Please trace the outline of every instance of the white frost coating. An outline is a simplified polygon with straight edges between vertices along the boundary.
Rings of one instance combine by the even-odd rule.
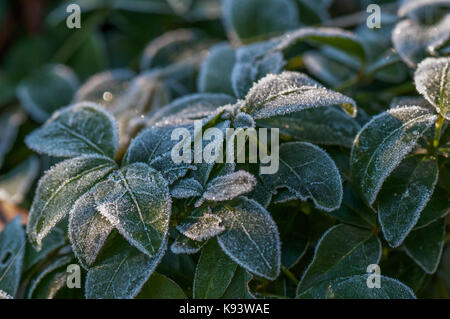
[[[177,181],[171,188],[171,196],[174,198],[183,199],[193,197],[201,196],[203,189],[203,187],[196,179],[192,178],[187,178]]]
[[[437,116],[426,109],[415,106],[391,109],[373,117],[361,130],[356,137],[351,151],[350,162],[352,173],[356,183],[369,205],[372,205],[384,181],[399,164],[402,160],[414,147],[417,141],[434,123],[437,119]]]
[[[280,162],[280,167],[277,173],[273,175],[261,175],[262,180],[268,185],[271,185],[272,193],[278,188],[285,187],[303,201],[311,198],[318,209],[326,211],[332,211],[340,207],[343,195],[342,181],[336,165],[330,156],[322,149],[312,144],[305,142],[289,142],[281,145],[279,150]]]
[[[346,112],[353,116],[356,116],[356,104],[354,100],[339,93],[327,89],[317,82],[302,73],[286,71],[279,75],[270,74],[254,85],[247,95],[245,101],[244,111],[252,115],[256,119],[270,118],[275,116],[288,114],[311,108],[324,106],[341,105]]]
[[[378,264],[381,258],[382,250],[382,245],[380,240],[369,232],[349,225],[339,224],[328,229],[319,240],[316,245],[313,259],[304,272],[297,287],[297,295],[311,287],[327,280],[356,274],[365,273],[368,264]],[[330,256],[328,251],[334,251],[334,255]]]
[[[206,189],[202,196],[195,204],[196,207],[200,207],[205,200],[217,202],[225,201],[230,200],[236,197],[249,192],[256,186],[256,178],[251,174],[243,170],[241,170],[230,174],[217,177],[212,180],[206,185]]]
[[[167,236],[171,209],[171,200],[167,183],[160,173],[144,163],[136,163],[124,167],[118,171],[114,172],[108,179],[97,186],[98,188],[94,195],[98,210],[131,244],[150,257],[154,257],[159,251]]]
[[[111,173],[117,167],[116,163],[109,158],[96,156],[84,156],[71,159],[59,163],[46,172],[44,176],[39,181],[36,193],[31,206],[29,218],[27,226],[27,232],[29,239],[38,250],[40,248],[43,238],[45,238],[54,226],[68,214],[76,200]]]
[[[225,253],[238,264],[255,274],[274,281],[278,276],[280,271],[281,255],[281,246],[278,229],[270,214],[259,204],[255,201],[241,196],[236,202],[225,205],[218,208],[214,211],[223,221],[226,230],[217,237],[219,244]]]
[[[14,299],[14,298],[2,290],[0,290],[0,299]]]
[[[112,230],[113,230],[113,226],[97,211],[95,199],[93,193],[97,191],[101,192],[103,188],[96,186],[89,192],[80,197],[74,205],[69,215],[69,230],[68,232],[70,241],[72,244],[72,250],[83,268],[88,269],[94,262]]]
[[[183,236],[179,236],[172,244],[171,247],[171,251],[175,254],[194,254],[200,251],[206,242],[201,242],[195,241]]]
[[[395,49],[406,64],[411,68],[415,68],[418,62],[422,60],[425,56],[425,52],[432,54],[436,54],[436,51],[450,38],[450,14],[447,14],[441,21],[431,26],[422,25],[419,21],[410,19],[403,20],[397,24],[392,33],[392,40]]]
[[[256,125],[254,120],[252,116],[246,113],[245,113],[242,112],[237,114],[233,121],[233,127],[236,128],[255,128]]]
[[[187,218],[183,220],[176,226],[177,230],[185,236],[193,240],[198,241],[202,241],[207,240],[223,232],[226,229],[221,225],[222,219],[218,216],[211,213],[211,208],[207,207],[205,208],[201,207],[194,210],[191,215]]]
[[[438,113],[442,114],[447,120],[450,120],[450,57],[446,57],[442,58],[427,58],[419,64],[415,72],[414,79],[417,91],[425,97],[427,101],[435,107]]]
[[[36,130],[26,137],[25,141],[28,146],[37,152],[46,154],[57,157],[73,157],[85,155],[98,155],[107,156],[113,159],[116,154],[118,146],[118,129],[117,124],[113,116],[99,105],[91,102],[81,102],[63,109],[54,113],[44,126]]]
[[[384,183],[378,196],[378,217],[384,236],[391,247],[398,247],[414,227],[420,217],[420,215],[430,199],[438,180],[438,163],[433,159],[425,159],[415,156],[411,156],[406,158],[391,174]]]

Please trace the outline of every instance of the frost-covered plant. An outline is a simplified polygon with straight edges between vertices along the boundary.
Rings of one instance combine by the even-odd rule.
[[[317,24],[332,25],[328,12],[332,1],[288,0],[222,0],[222,21],[230,42],[218,42],[199,29],[181,29],[165,33],[148,43],[139,62],[139,73],[125,68],[100,72],[81,82],[70,68],[56,64],[46,65],[29,75],[17,85],[17,96],[25,112],[42,125],[25,137],[26,146],[37,153],[47,169],[32,194],[26,232],[16,217],[0,234],[0,298],[317,298],[406,298],[443,296],[450,285],[448,229],[450,206],[450,59],[448,55],[448,1],[403,0],[394,10],[383,7],[382,30],[368,30],[364,21],[352,31],[331,27],[312,27]],[[279,170],[274,174],[261,174],[265,162],[250,160],[249,143],[233,152],[244,156],[246,162],[175,163],[171,153],[180,140],[172,140],[172,132],[178,128],[188,129],[193,153],[205,151],[210,141],[202,134],[212,127],[225,133],[227,129],[279,129]],[[34,155],[0,179],[0,199],[21,203],[39,171],[38,156]],[[0,132],[14,137],[25,116],[19,107],[2,110]],[[187,21],[203,18],[204,1],[184,6],[178,1],[168,1],[168,8]],[[69,264],[81,265],[81,289],[69,289],[66,284]],[[0,162],[12,146],[9,138],[0,142]],[[256,145],[270,150],[270,138],[257,137]],[[225,153],[230,146],[224,138],[216,142]],[[196,149],[194,140],[204,136],[203,149]],[[375,279],[380,281],[380,288],[369,288]],[[371,272],[379,267],[379,278]],[[201,121],[200,132],[194,125]]]

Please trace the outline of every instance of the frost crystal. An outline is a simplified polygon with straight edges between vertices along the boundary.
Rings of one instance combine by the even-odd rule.
[[[211,209],[208,207],[196,208],[189,217],[181,221],[177,226],[177,230],[185,236],[193,240],[198,241],[202,241],[207,240],[223,232],[225,229],[221,224],[222,220],[216,215],[212,214]]]

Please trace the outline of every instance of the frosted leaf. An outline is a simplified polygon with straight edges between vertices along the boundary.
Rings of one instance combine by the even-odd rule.
[[[216,215],[212,213],[210,207],[202,207],[193,210],[190,216],[180,221],[176,227],[179,232],[185,236],[193,240],[200,242],[214,237],[223,232],[226,229],[221,225],[222,219]]]
[[[206,189],[202,196],[195,204],[196,207],[198,207],[202,204],[204,200],[218,202],[230,200],[236,197],[249,192],[255,187],[256,183],[255,177],[251,174],[243,170],[229,174],[217,177],[212,180],[206,185]]]
[[[193,299],[215,299],[219,298],[224,294],[234,275],[237,267],[237,264],[226,255],[218,244],[215,239],[209,241],[202,250],[196,269],[193,286]]]
[[[287,188],[281,188],[277,190],[277,192],[273,197],[271,202],[275,204],[280,204],[297,199],[298,197],[295,192],[291,191]]]
[[[14,298],[2,290],[0,290],[0,299],[14,299]]]
[[[310,289],[297,297],[303,299],[387,299],[414,299],[416,298],[413,291],[406,285],[395,279],[380,275],[381,288],[369,288],[367,282],[372,279],[369,278],[370,274],[359,274],[322,283]]]
[[[411,105],[417,106],[428,109],[433,112],[434,108],[428,101],[422,97],[416,96],[402,96],[400,97],[394,97],[391,101],[389,108],[396,108],[400,107],[413,106]]]
[[[235,61],[235,52],[233,48],[225,42],[212,47],[207,58],[203,62],[199,71],[198,80],[198,90],[201,92],[225,93],[230,95],[234,94],[231,82],[231,74]]]
[[[257,121],[258,127],[264,127],[269,128],[278,127],[281,135],[285,135],[301,141],[304,141],[316,144],[331,145],[337,145],[347,147],[351,147],[354,139],[361,127],[357,121],[334,107],[320,107],[315,109],[307,109],[300,112],[293,113],[286,116],[280,116],[263,119]]]
[[[171,200],[167,183],[160,173],[144,163],[136,163],[124,167],[110,175],[108,179],[97,186],[97,190],[93,193],[97,206],[97,210],[134,246],[147,255],[153,258],[159,252],[167,237],[171,207]]]
[[[262,180],[273,189],[284,187],[288,188],[291,192],[295,193],[297,197],[304,201],[311,198],[317,208],[326,211],[331,211],[338,208],[341,204],[343,192],[341,178],[335,163],[327,153],[318,147],[312,144],[304,142],[290,142],[281,145],[279,151],[279,171],[273,175],[261,175]]]
[[[299,7],[299,21],[303,22],[310,25],[315,24],[326,21],[330,18],[328,12],[332,3],[332,0],[296,0]]]
[[[217,113],[219,107],[235,102],[235,99],[229,95],[216,93],[202,93],[198,94],[193,94],[182,97],[175,100],[170,104],[162,108],[151,116],[147,124],[152,125],[156,123],[168,125],[183,121],[187,122],[206,117]]]
[[[349,225],[340,224],[332,227],[325,232],[318,242],[315,251],[313,259],[305,271],[297,287],[297,295],[301,294],[313,287],[321,283],[340,278],[354,275],[365,274],[368,265],[373,264],[378,264],[381,257],[381,243],[378,238],[374,234],[367,230],[363,230]]]
[[[237,50],[237,61],[234,66],[232,71],[231,78],[233,90],[235,95],[240,98],[244,98],[247,93],[251,88],[254,83],[268,74],[276,74],[281,73],[286,62],[281,52],[270,52],[268,48],[272,47],[272,42],[264,43],[256,43],[252,45],[242,47]]]
[[[447,216],[450,212],[450,199],[447,195],[445,191],[440,188],[436,187],[430,199],[425,207],[420,214],[420,217],[415,226],[414,229],[419,229],[426,226],[440,218]]]
[[[39,169],[40,165],[39,160],[36,156],[31,156],[8,173],[6,175],[0,176],[0,201],[2,200],[12,202],[19,204],[23,201],[30,188],[33,184],[39,173]]]
[[[425,227],[412,231],[404,241],[404,247],[405,251],[423,270],[429,274],[435,273],[440,263],[445,241],[446,228],[445,227],[445,219],[441,218]]]
[[[206,242],[200,242],[192,240],[190,238],[183,236],[179,235],[176,239],[172,244],[171,247],[171,251],[175,254],[194,254],[200,251]]]
[[[72,245],[72,250],[80,263],[81,266],[87,269],[92,265],[111,232],[113,228],[112,224],[96,210],[97,205],[95,200],[94,193],[98,196],[103,196],[111,190],[103,188],[99,184],[89,192],[80,197],[75,203],[70,213],[68,234]]]
[[[186,198],[201,196],[201,195],[203,191],[203,187],[196,179],[192,178],[186,178],[178,181],[173,185],[172,185],[170,193],[173,198],[183,199]]]
[[[158,252],[154,257],[150,257],[131,246],[121,236],[117,236],[108,240],[97,260],[88,272],[85,285],[85,294],[87,299],[130,299],[136,296],[162,259],[166,250],[166,239],[162,244]]]
[[[44,126],[36,130],[26,137],[26,145],[37,152],[57,157],[74,157],[84,155],[101,155],[113,158],[116,154],[118,145],[118,135],[117,126],[114,118],[102,108],[91,102],[81,102],[57,112],[46,122]]]
[[[403,0],[398,10],[398,14],[400,17],[411,16],[417,11],[435,6],[450,6],[450,1],[448,0]]]
[[[217,237],[219,244],[225,253],[233,260],[240,265],[256,275],[261,276],[270,280],[274,280],[278,277],[280,270],[280,263],[281,253],[279,233],[276,225],[269,213],[260,205],[256,202],[241,196],[240,198],[229,204],[217,207],[214,211],[223,221],[223,226],[227,229]]]
[[[26,119],[26,115],[21,109],[17,107],[7,108],[0,112],[0,137],[1,135],[0,144],[0,169],[3,163],[4,157],[10,150],[14,143],[17,136],[18,130],[20,126]]]
[[[39,182],[37,190],[31,206],[29,218],[27,226],[27,234],[29,239],[39,251],[42,241],[57,223],[63,219],[69,212],[76,201],[85,193],[115,170],[117,166],[111,159],[104,157],[87,156],[67,160],[59,163],[46,172]]]
[[[152,69],[159,67],[165,67],[175,63],[182,63],[182,61],[194,56],[194,51],[198,56],[203,51],[207,49],[211,41],[206,38],[206,34],[201,31],[194,29],[179,29],[167,32],[156,38],[149,43],[144,50],[140,63],[140,67],[141,71]]]
[[[236,170],[245,170],[251,173],[255,176],[257,182],[255,186],[252,191],[246,194],[245,197],[254,200],[264,207],[267,208],[271,201],[272,197],[272,186],[266,183],[263,178],[261,178],[260,172],[262,164],[256,163],[250,163],[238,163],[236,166]]]
[[[25,238],[25,233],[22,227],[20,215],[9,222],[0,234],[0,292],[10,296],[15,296],[19,286],[20,281],[26,243]]]
[[[152,163],[152,161],[163,155],[170,154],[174,146],[179,143],[179,140],[171,141],[171,135],[174,129],[179,128],[184,128],[188,130],[191,136],[193,135],[193,125],[188,124],[181,126],[172,125],[168,126],[153,126],[142,131],[137,137],[132,140],[125,157],[125,163],[129,164],[137,162]]]
[[[396,247],[400,245],[419,219],[421,212],[429,200],[433,192],[438,179],[438,164],[436,160],[424,158],[418,155],[405,158],[400,164],[390,175],[383,184],[378,196],[378,214],[379,220],[384,236],[391,247]]]
[[[126,69],[114,69],[106,71],[96,74],[87,79],[83,85],[77,91],[74,99],[76,102],[87,101],[93,102],[101,105],[108,109],[112,106],[119,96],[123,94],[128,87],[130,82],[135,75],[133,71]]]
[[[256,125],[254,120],[252,116],[246,113],[240,112],[235,117],[233,121],[233,127],[236,128],[255,128]]]
[[[238,266],[232,279],[227,289],[221,298],[222,299],[253,299],[255,298],[251,293],[248,285],[251,280],[253,276],[248,273],[244,268]]]
[[[350,164],[354,181],[359,190],[368,204],[372,205],[384,181],[399,164],[402,160],[414,147],[421,136],[433,125],[437,118],[437,116],[420,107],[413,106],[391,109],[374,117],[364,126],[355,139],[351,153],[351,160]]]
[[[69,104],[72,100],[73,96],[79,85],[79,80],[73,71],[66,66],[58,64],[48,64],[34,71],[27,77],[20,82],[16,91],[17,96],[21,104],[34,120],[39,122],[43,122],[49,118],[54,111]]]
[[[52,272],[58,269],[68,265],[73,260],[72,256],[61,256],[56,259],[43,269],[38,272],[30,281],[27,292],[27,299],[38,298],[39,300],[39,296],[34,295],[40,283],[45,280],[45,277],[49,276]],[[52,294],[48,295],[48,299],[53,298],[56,294],[62,287],[66,285],[67,281],[67,277],[69,274],[66,270],[66,278],[59,283],[56,280],[55,283],[58,287],[54,287],[52,290]]]
[[[242,40],[249,39],[268,34],[276,33],[294,28],[298,25],[298,10],[297,6],[293,0],[250,0],[246,1],[236,0],[226,0],[222,2],[222,7],[224,24],[229,34]]]
[[[406,19],[398,23],[392,33],[392,40],[395,49],[403,60],[409,67],[414,68],[427,54],[437,55],[437,51],[448,41],[450,34],[450,14],[447,14],[441,21],[431,26],[423,25],[417,20]]]
[[[425,97],[427,101],[431,103],[442,116],[448,120],[450,120],[450,58],[427,58],[419,64],[415,72],[414,79],[417,91]],[[450,24],[450,18],[449,20],[449,26]]]
[[[302,73],[286,71],[279,75],[269,75],[262,79],[252,87],[245,99],[245,104],[242,110],[252,115],[256,120],[294,113],[306,109],[324,106],[341,105],[346,112],[353,116],[356,116],[356,103],[350,98],[345,96],[340,93],[329,90],[325,88],[317,82],[311,79]]]

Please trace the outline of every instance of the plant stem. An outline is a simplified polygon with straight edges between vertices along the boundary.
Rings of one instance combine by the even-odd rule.
[[[288,269],[282,265],[281,264],[281,269],[284,274],[296,284],[294,285],[298,285],[298,280],[292,272]]]
[[[435,136],[433,142],[433,155],[434,153],[434,152],[439,145],[440,136],[441,134],[441,130],[443,126],[444,122],[444,118],[443,116],[439,114],[438,117],[438,121],[436,122],[435,129]]]

